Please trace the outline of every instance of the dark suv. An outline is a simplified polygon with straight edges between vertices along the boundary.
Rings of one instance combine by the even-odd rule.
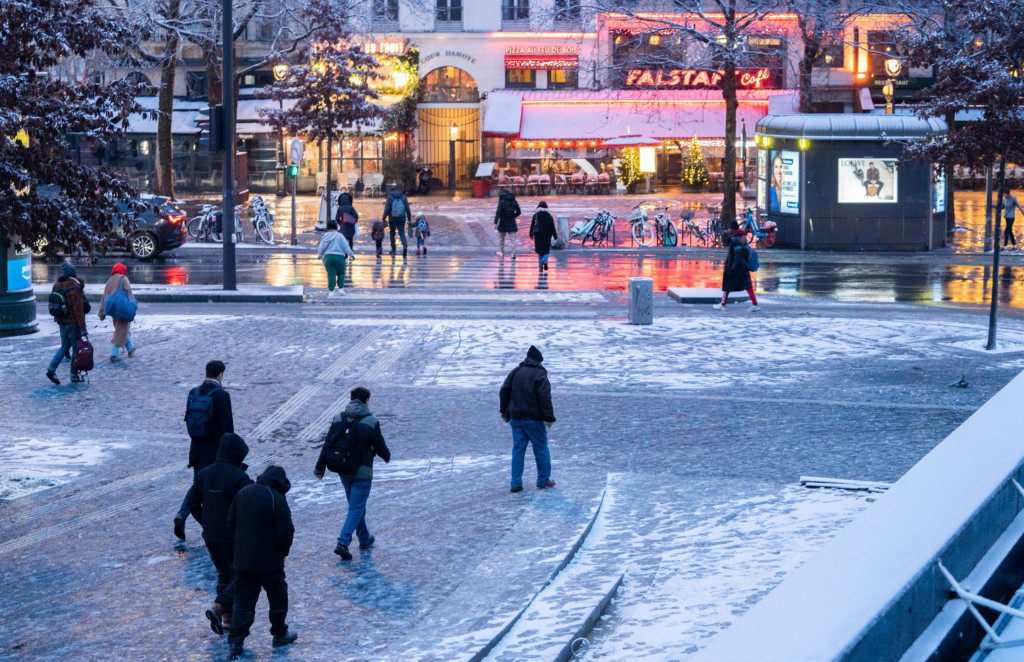
[[[135,213],[135,227],[130,235],[125,236],[123,226],[119,227],[118,234],[128,249],[136,258],[144,260],[150,259],[164,251],[174,249],[186,243],[187,237],[185,226],[186,213],[167,197],[144,194],[135,199],[118,203],[118,207],[124,214]]]

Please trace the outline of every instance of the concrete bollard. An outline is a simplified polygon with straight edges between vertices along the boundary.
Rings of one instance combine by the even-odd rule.
[[[636,325],[653,323],[653,279],[644,277],[634,277],[629,279],[629,323]]]
[[[570,220],[568,216],[558,216],[556,219],[556,230],[558,238],[552,241],[552,248],[559,249],[564,249],[568,247],[568,238],[570,233],[569,220]]]

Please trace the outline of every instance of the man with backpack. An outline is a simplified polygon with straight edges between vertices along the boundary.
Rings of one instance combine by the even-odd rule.
[[[385,204],[383,219],[390,226],[391,255],[396,254],[396,245],[395,236],[397,231],[403,247],[402,257],[407,257],[407,252],[405,230],[407,222],[411,225],[411,212],[407,197],[400,189],[396,188],[389,192]]]
[[[57,369],[64,358],[70,358],[72,363],[70,381],[75,383],[84,381],[84,377],[76,367],[75,359],[79,340],[88,337],[85,318],[88,311],[88,303],[84,295],[84,282],[78,278],[75,267],[69,263],[63,262],[61,275],[53,285],[49,298],[48,308],[55,321],[59,326],[61,346],[51,361],[46,372],[47,378],[52,382],[59,385],[60,381],[56,374]]]
[[[227,530],[227,516],[231,505],[237,493],[252,482],[246,473],[247,466],[243,461],[249,450],[243,439],[235,433],[225,433],[220,440],[216,461],[199,472],[193,485],[186,497],[190,513],[203,528],[203,537],[209,554],[217,572],[217,591],[213,608],[205,612],[212,630],[220,636],[229,624],[233,609],[235,584],[233,578],[234,539]]]
[[[288,608],[288,589],[284,569],[284,560],[288,555],[294,539],[294,527],[289,506],[285,497],[290,488],[290,482],[283,467],[271,465],[257,479],[256,483],[241,488],[228,510],[227,529],[234,539],[235,598],[234,609],[229,630],[229,653],[232,660],[244,655],[243,644],[255,619],[255,609],[261,590],[267,593],[273,648],[285,646],[297,641],[297,635],[289,629],[286,623]]]
[[[353,533],[358,537],[360,550],[369,549],[376,540],[369,532],[365,519],[366,505],[372,484],[374,456],[380,456],[386,463],[390,461],[391,454],[382,435],[379,422],[368,409],[370,390],[360,386],[351,390],[351,401],[343,412],[333,419],[313,473],[321,481],[326,469],[339,474],[348,502],[348,511],[334,550],[344,561],[353,559],[349,549]]]
[[[226,433],[233,433],[233,419],[230,395],[221,387],[226,364],[218,360],[212,360],[207,363],[205,371],[206,377],[203,383],[189,392],[186,408],[185,419],[187,430],[191,440],[187,467],[194,470],[194,483],[200,471],[214,462],[217,456],[220,439]],[[185,523],[189,513],[187,493],[174,519],[174,535],[181,540],[185,540]]]

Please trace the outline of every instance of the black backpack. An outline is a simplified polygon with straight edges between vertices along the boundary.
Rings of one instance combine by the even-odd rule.
[[[221,388],[215,388],[205,395],[200,394],[200,387],[196,387],[189,392],[184,418],[189,436],[195,438],[201,438],[206,436],[208,426],[213,419],[213,394]]]
[[[67,293],[79,286],[71,286],[66,288],[62,288],[51,292],[48,298],[48,311],[50,315],[58,319],[64,319],[69,317],[71,313],[69,305],[66,297]]]
[[[321,454],[325,461],[327,469],[340,475],[353,475],[357,473],[361,464],[361,453],[356,442],[355,427],[365,416],[351,419],[345,414],[333,420],[326,435]]]

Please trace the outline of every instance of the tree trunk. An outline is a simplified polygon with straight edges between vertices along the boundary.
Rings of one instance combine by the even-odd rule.
[[[724,19],[724,34],[726,47],[729,51],[724,59],[724,70],[722,80],[722,94],[726,104],[725,127],[725,147],[723,163],[723,203],[721,217],[722,224],[726,229],[736,218],[736,118],[738,106],[737,93],[736,57],[733,48],[738,40],[735,10],[737,0],[729,0],[729,6]]]
[[[333,218],[331,201],[332,179],[332,157],[333,135],[329,135],[327,139],[327,179],[325,192],[327,204],[327,223]]]
[[[814,113],[812,77],[813,67],[813,57],[806,56],[806,49],[810,47],[805,40],[805,54],[801,59],[799,65],[799,92],[800,96],[799,109],[800,113]]]
[[[954,232],[956,227],[956,219],[954,193],[954,173],[953,166],[947,165],[945,168],[945,189],[947,230],[947,234]],[[945,118],[947,126],[947,131],[953,132],[955,123],[955,112],[948,112]]]
[[[997,339],[997,319],[999,288],[999,263],[1001,238],[1000,237],[1000,220],[1003,207],[1003,197],[1006,192],[1004,189],[1005,179],[1006,159],[1005,150],[1000,159],[1000,169],[998,179],[998,200],[995,212],[993,251],[993,262],[990,311],[988,335],[986,350],[995,350]]]
[[[155,159],[156,163],[155,180],[155,194],[174,198],[173,141],[172,127],[174,87],[176,74],[177,54],[181,42],[177,31],[172,31],[165,45],[161,69],[158,95],[158,122]],[[180,16],[180,0],[169,0],[166,19],[172,22],[177,21]]]

